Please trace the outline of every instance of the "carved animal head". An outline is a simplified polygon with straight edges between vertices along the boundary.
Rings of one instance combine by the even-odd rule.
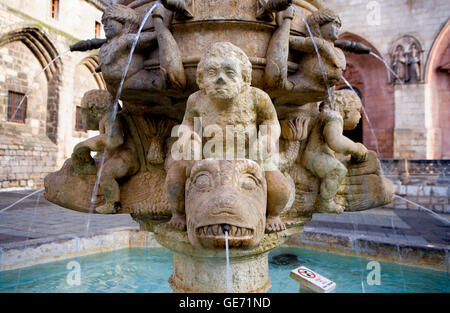
[[[189,239],[192,245],[197,246],[201,245],[206,248],[225,248],[225,230],[228,229],[230,247],[251,247],[259,244],[264,235],[266,215],[267,193],[267,188],[263,170],[258,164],[250,160],[223,160],[205,159],[195,163],[191,169],[186,184],[186,195],[185,200],[187,231]]]

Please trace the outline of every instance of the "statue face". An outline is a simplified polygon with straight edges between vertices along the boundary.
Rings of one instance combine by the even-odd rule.
[[[121,31],[122,31],[123,25],[119,22],[111,18],[105,18],[104,20],[103,18],[104,29],[106,38],[112,38],[116,36],[120,35]]]
[[[209,97],[213,100],[221,102],[232,100],[238,96],[244,83],[241,73],[239,62],[232,58],[212,58],[205,62],[202,78],[202,85],[201,87],[207,95]]]
[[[329,41],[334,41],[338,40],[340,27],[339,23],[337,21],[333,21],[323,25],[320,27],[322,38]]]
[[[81,112],[82,121],[87,130],[99,130],[99,121],[101,117],[97,116],[97,115],[87,108],[82,107]]]
[[[352,130],[356,128],[361,118],[361,106],[356,103],[352,105],[347,105],[347,106],[344,110],[344,114],[343,118],[344,122],[344,130]]]
[[[185,203],[188,238],[193,246],[200,245],[207,248],[225,248],[224,224],[229,226],[229,247],[248,247],[258,245],[264,235],[265,226],[267,189],[263,171],[258,164],[250,160],[237,160],[233,161],[223,160],[205,159],[197,162],[192,168],[190,175],[186,183],[186,194]]]

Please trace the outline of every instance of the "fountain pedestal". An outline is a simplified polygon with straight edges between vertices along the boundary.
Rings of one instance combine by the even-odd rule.
[[[226,253],[224,249],[207,249],[191,246],[186,232],[178,231],[168,227],[164,224],[159,224],[151,227],[157,241],[165,247],[173,251],[173,272],[169,280],[170,285],[174,292],[211,293],[227,293]],[[266,292],[271,288],[271,284],[268,269],[268,255],[271,250],[283,244],[289,235],[301,231],[303,226],[297,225],[284,231],[266,234],[258,246],[248,249],[230,249],[229,253],[230,265],[230,284],[231,292],[238,293],[253,293]]]

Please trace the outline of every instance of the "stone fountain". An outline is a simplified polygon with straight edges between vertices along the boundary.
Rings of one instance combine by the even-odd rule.
[[[173,251],[173,274],[168,281],[175,292],[227,292],[226,231],[228,238],[231,292],[266,292],[271,286],[268,271],[268,252],[286,240],[289,235],[300,232],[314,212],[338,213],[368,209],[392,202],[392,183],[384,178],[376,154],[342,135],[343,130],[355,128],[360,119],[361,101],[354,92],[347,90],[335,91],[333,87],[339,82],[346,65],[343,50],[358,53],[369,53],[369,49],[358,43],[337,40],[340,18],[325,7],[321,0],[167,0],[158,2],[147,0],[119,0],[105,10],[103,17],[106,38],[82,41],[72,46],[71,51],[99,50],[99,66],[107,85],[107,90],[91,90],[82,99],[83,121],[88,129],[99,130],[99,135],[78,144],[60,170],[45,178],[45,197],[51,202],[76,211],[103,214],[130,214],[143,230],[153,232],[159,243]],[[143,27],[128,68],[127,61],[141,23]],[[114,101],[119,89],[122,106],[118,109]],[[144,18],[153,7],[149,20]],[[126,66],[128,70],[121,85]],[[99,152],[92,158],[91,152]]]

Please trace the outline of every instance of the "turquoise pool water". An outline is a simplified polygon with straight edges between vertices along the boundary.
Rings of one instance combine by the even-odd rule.
[[[22,269],[0,272],[0,292],[140,292],[144,293],[151,292],[167,293],[172,291],[167,281],[172,271],[172,253],[164,248],[129,248],[77,258],[28,267]],[[298,266],[303,265],[336,282],[336,292],[349,292],[353,293],[368,292],[376,293],[387,292],[393,293],[412,292],[450,292],[449,285],[449,276],[447,272],[430,270],[380,261],[380,285],[369,285],[367,277],[374,268],[367,270],[367,264],[373,260],[302,248],[281,247],[272,251],[269,256],[269,270],[272,281],[272,288],[269,292],[298,292],[299,288],[298,283],[289,277],[289,272]],[[290,264],[281,264],[275,261],[280,254],[292,254]]]

